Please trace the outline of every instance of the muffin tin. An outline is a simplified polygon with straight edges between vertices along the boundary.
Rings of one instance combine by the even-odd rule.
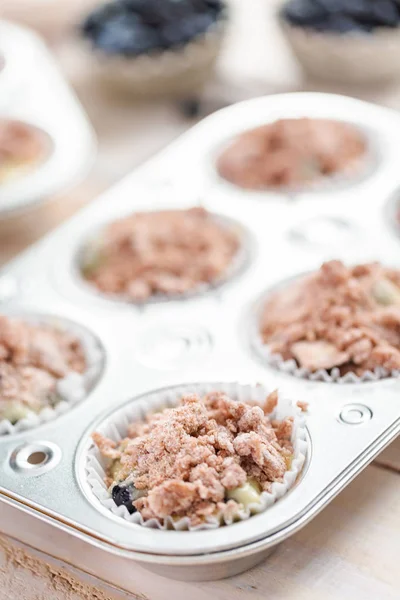
[[[23,210],[76,182],[85,175],[92,164],[96,147],[94,133],[77,100],[63,79],[55,62],[38,36],[29,30],[4,21],[0,21],[0,54],[4,63],[0,73],[0,118],[17,120],[42,130],[49,139],[49,154],[39,163],[17,177],[0,185],[0,218]]]
[[[132,560],[171,578],[191,580],[222,578],[246,570],[267,556],[271,548],[304,526],[400,432],[400,380],[391,377],[377,382],[329,383],[296,378],[263,364],[250,346],[248,326],[255,302],[265,290],[292,276],[317,268],[324,259],[339,258],[349,263],[377,260],[395,265],[399,242],[387,224],[384,207],[398,185],[398,145],[400,114],[346,97],[311,93],[265,97],[241,103],[212,115],[3,269],[0,278],[3,310],[12,305],[14,311],[50,312],[56,307],[59,315],[85,325],[101,341],[106,357],[102,380],[85,400],[61,417],[26,433],[0,437],[1,491],[4,500],[97,547],[97,551],[124,561]],[[308,445],[305,466],[296,486],[263,514],[213,531],[182,532],[154,530],[126,523],[120,517],[103,510],[87,491],[85,480],[85,451],[92,430],[123,403],[170,386],[209,382],[263,383],[269,391],[278,388],[285,397],[310,403],[306,418]],[[74,269],[77,252],[89,233],[107,221],[136,210],[186,208],[196,204],[241,223],[249,232],[254,249],[247,267],[218,288],[191,298],[137,306],[98,297],[82,285]],[[367,179],[329,191],[293,193],[277,192],[254,193],[226,186],[209,167],[211,158],[224,139],[246,129],[285,116],[319,116],[351,121],[373,133],[372,140],[383,159]],[[37,467],[29,463],[29,451],[44,455]],[[323,236],[316,235],[325,224],[328,233]]]

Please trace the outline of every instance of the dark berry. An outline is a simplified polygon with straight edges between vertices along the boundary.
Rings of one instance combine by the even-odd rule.
[[[137,509],[133,506],[130,488],[117,485],[115,485],[112,490],[112,498],[117,506],[125,506],[130,514],[133,514]]]
[[[396,3],[391,0],[380,0],[372,3],[371,11],[373,16],[373,20],[376,25],[386,26],[391,27],[396,27],[399,23],[399,8]]]
[[[290,22],[296,25],[310,26],[319,22],[329,14],[327,10],[321,5],[316,2],[313,2],[309,0],[291,0],[283,9],[283,16]]]
[[[82,31],[90,37],[93,37],[93,34],[101,28],[107,19],[115,13],[115,9],[114,5],[110,4],[108,5],[100,6],[87,16],[82,25]]]
[[[331,31],[340,33],[361,32],[370,32],[377,27],[397,27],[400,23],[400,4],[395,0],[290,0],[283,9],[282,14],[288,21],[296,25],[312,28],[319,31]]]
[[[342,4],[341,11],[348,16],[360,21],[368,20],[370,16],[371,12],[371,2],[364,0],[342,0]]]
[[[183,114],[186,118],[191,119],[197,118],[200,114],[201,106],[200,100],[196,98],[192,99],[189,99],[181,103],[180,107]]]
[[[322,24],[321,31],[328,31],[346,34],[347,33],[359,31],[365,31],[365,27],[351,18],[341,14],[333,14]]]
[[[223,3],[219,0],[204,0],[204,3],[212,10],[218,13],[222,11],[224,7]]]
[[[114,0],[99,7],[88,16],[82,25],[83,34],[90,39],[98,47],[109,54],[122,54],[128,56],[135,56],[157,50],[183,45],[205,32],[215,21],[224,6],[220,0]]]
[[[139,22],[135,15],[130,15],[128,20],[121,15],[117,15],[110,20],[97,32],[95,39],[96,45],[104,51],[110,54],[122,54],[127,56],[140,54],[150,51],[159,45],[159,39],[157,32]]]
[[[208,14],[198,14],[190,17],[181,23],[181,28],[188,40],[197,36],[204,34],[212,25],[214,21],[213,17]]]
[[[167,24],[162,28],[161,33],[161,37],[164,43],[166,48],[173,46],[177,46],[186,43],[187,39],[180,26],[173,22]]]
[[[137,13],[141,14],[148,4],[148,0],[118,0],[118,4],[123,8],[130,12]]]

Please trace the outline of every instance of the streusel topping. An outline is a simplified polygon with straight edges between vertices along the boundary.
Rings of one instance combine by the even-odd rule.
[[[291,417],[279,422],[271,421],[262,407],[232,400],[224,392],[210,392],[203,397],[193,394],[183,396],[178,406],[149,415],[144,422],[132,423],[128,431],[128,436],[118,444],[98,433],[92,435],[101,453],[111,461],[106,481],[117,504],[125,504],[131,512],[139,511],[144,520],[189,517],[192,525],[200,524],[209,516],[234,514],[240,507],[244,489],[251,486],[251,498],[259,498],[262,491],[269,491],[273,482],[282,481],[286,471],[290,468],[293,451],[291,440],[293,421]],[[265,407],[269,412],[277,403],[277,392],[266,398]]]
[[[229,268],[240,246],[240,242],[238,234],[220,223],[203,208],[194,208],[187,210],[177,210],[154,212],[140,212],[108,225],[95,247],[89,244],[83,262],[83,272],[85,279],[105,294],[122,295],[133,301],[145,301],[154,295],[180,295],[194,290],[204,284],[212,284],[224,276]]]

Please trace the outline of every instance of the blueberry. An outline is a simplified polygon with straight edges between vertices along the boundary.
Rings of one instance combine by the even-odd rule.
[[[181,0],[177,1],[171,0],[148,0],[145,8],[141,12],[141,17],[145,23],[156,27],[161,26],[167,23],[177,23],[189,16],[194,12],[190,2]]]
[[[83,22],[82,26],[82,30],[86,35],[93,36],[103,25],[109,17],[116,13],[115,6],[111,4],[105,5],[99,7],[92,12],[87,17]]]
[[[185,39],[189,40],[197,36],[204,34],[214,23],[214,19],[210,15],[206,14],[197,14],[199,15],[194,15],[184,21],[180,24],[180,28]]]
[[[148,0],[117,0],[118,4],[122,7],[121,8],[127,12],[129,12],[141,14],[144,9],[145,9],[147,4],[148,4]]]
[[[183,44],[188,40],[185,35],[182,31],[182,29],[179,24],[169,23],[164,26],[161,31],[161,37],[165,44],[165,47],[176,46]]]
[[[223,3],[219,0],[192,0],[192,6],[194,11],[200,13],[207,13],[207,12],[211,13],[218,14],[222,11],[223,7]]]
[[[206,7],[217,13],[223,12],[222,11],[224,7],[223,3],[219,0],[205,0],[204,4],[205,2]]]
[[[345,33],[360,32],[364,32],[369,31],[368,26],[363,24],[359,23],[350,17],[340,14],[332,14],[323,25],[323,31],[328,31],[340,33],[345,34]]]
[[[117,506],[125,506],[130,514],[132,514],[138,510],[133,506],[132,501],[131,492],[129,487],[125,487],[116,485],[112,489],[112,498],[114,502]]]
[[[376,2],[372,2],[371,11],[373,18],[374,23],[378,26],[382,26],[395,27],[399,24],[399,8],[396,3],[391,0],[380,0]]]
[[[115,0],[102,6],[91,13],[83,23],[82,28],[84,34],[92,39],[94,43],[106,53],[133,56],[145,53],[155,49],[162,49],[181,45],[204,33],[215,21],[218,11],[222,10],[222,4],[220,0]]]
[[[347,0],[316,0],[313,2],[326,11],[327,14],[330,14],[340,12],[344,10],[346,6]]]
[[[370,0],[345,0],[342,8],[342,12],[348,16],[360,21],[368,20],[371,14],[371,8],[372,4]]]
[[[97,47],[110,54],[122,54],[127,56],[143,54],[159,46],[159,37],[155,31],[136,21],[124,21],[119,18],[108,22],[98,34],[96,40]]]
[[[180,107],[182,112],[185,117],[189,119],[193,119],[198,117],[201,111],[201,104],[199,98],[189,99],[181,102]]]
[[[321,5],[310,0],[291,0],[288,4],[284,6],[282,15],[290,22],[296,25],[311,26],[315,23],[319,22],[330,13]]]

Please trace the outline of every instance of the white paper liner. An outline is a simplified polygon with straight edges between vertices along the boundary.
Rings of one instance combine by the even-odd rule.
[[[290,469],[285,473],[284,482],[274,482],[270,492],[261,492],[260,503],[250,504],[247,511],[242,509],[237,512],[233,519],[225,519],[221,516],[208,518],[204,524],[191,526],[188,516],[177,520],[167,517],[162,524],[158,519],[143,520],[139,512],[130,514],[125,506],[116,506],[104,482],[106,474],[107,462],[95,445],[91,444],[87,451],[85,469],[87,480],[94,495],[101,504],[113,514],[132,524],[165,530],[191,531],[213,529],[230,524],[234,521],[244,521],[254,514],[263,512],[285,494],[295,483],[302,469],[307,451],[305,419],[295,401],[279,398],[278,405],[271,414],[271,418],[281,420],[290,416],[294,418],[292,434],[292,441],[294,448],[294,455]],[[260,385],[243,385],[236,383],[219,383],[208,383],[188,384],[150,393],[123,406],[98,427],[97,431],[117,442],[126,437],[128,425],[137,420],[143,420],[146,414],[177,405],[182,395],[193,392],[203,395],[212,391],[225,391],[230,398],[251,404],[262,404],[271,391]]]
[[[280,354],[272,352],[268,344],[265,344],[260,334],[260,313],[268,298],[269,294],[263,294],[262,299],[259,303],[252,316],[250,326],[250,342],[253,349],[264,363],[285,373],[303,379],[332,383],[338,383],[342,384],[351,383],[355,383],[372,382],[391,377],[395,378],[400,377],[400,370],[395,370],[389,371],[382,367],[376,367],[373,371],[368,370],[359,376],[352,372],[341,375],[339,367],[335,367],[329,370],[321,369],[314,371],[299,366],[295,359],[291,359],[285,360]],[[290,281],[294,281],[292,277]],[[275,290],[271,290],[271,294]]]
[[[351,126],[361,134],[366,144],[366,148],[364,154],[354,161],[345,169],[330,175],[322,175],[298,185],[268,185],[255,189],[243,187],[225,178],[219,174],[216,164],[221,154],[239,137],[244,133],[268,123],[263,122],[247,128],[226,140],[213,149],[209,159],[211,163],[209,169],[219,181],[233,189],[239,190],[247,194],[265,194],[269,193],[282,194],[290,197],[300,194],[312,194],[318,192],[332,192],[352,187],[367,179],[376,171],[382,160],[382,153],[376,132],[354,121],[326,116],[327,119]],[[304,113],[303,117],[313,119],[313,115]],[[282,115],[278,119],[289,118],[301,118]],[[320,116],[315,119],[320,120],[324,118]],[[271,124],[277,119],[273,119]]]
[[[99,238],[101,238],[102,232],[113,220],[99,228],[95,234],[91,236],[82,244],[77,253],[73,267],[75,280],[79,286],[83,287],[85,291],[107,301],[127,303],[131,305],[142,306],[157,303],[192,299],[218,289],[238,276],[245,270],[251,261],[252,249],[251,234],[242,224],[230,217],[208,211],[209,215],[223,228],[232,231],[239,237],[239,247],[231,262],[224,273],[219,277],[214,279],[208,283],[201,283],[192,289],[182,293],[173,294],[161,293],[155,294],[142,301],[132,299],[123,294],[115,294],[102,292],[94,285],[87,281],[83,275],[82,270],[85,252],[99,248]],[[153,212],[164,212],[164,208]]]
[[[38,413],[31,411],[27,416],[13,424],[7,419],[0,420],[0,435],[13,434],[31,429],[48,422],[52,421],[69,410],[88,395],[100,376],[103,364],[103,352],[99,342],[90,332],[77,324],[58,317],[32,316],[12,314],[12,317],[35,324],[48,325],[64,331],[68,331],[77,337],[81,343],[83,348],[87,365],[86,371],[82,374],[72,371],[65,377],[57,381],[56,390],[61,399],[55,406],[46,406]]]

